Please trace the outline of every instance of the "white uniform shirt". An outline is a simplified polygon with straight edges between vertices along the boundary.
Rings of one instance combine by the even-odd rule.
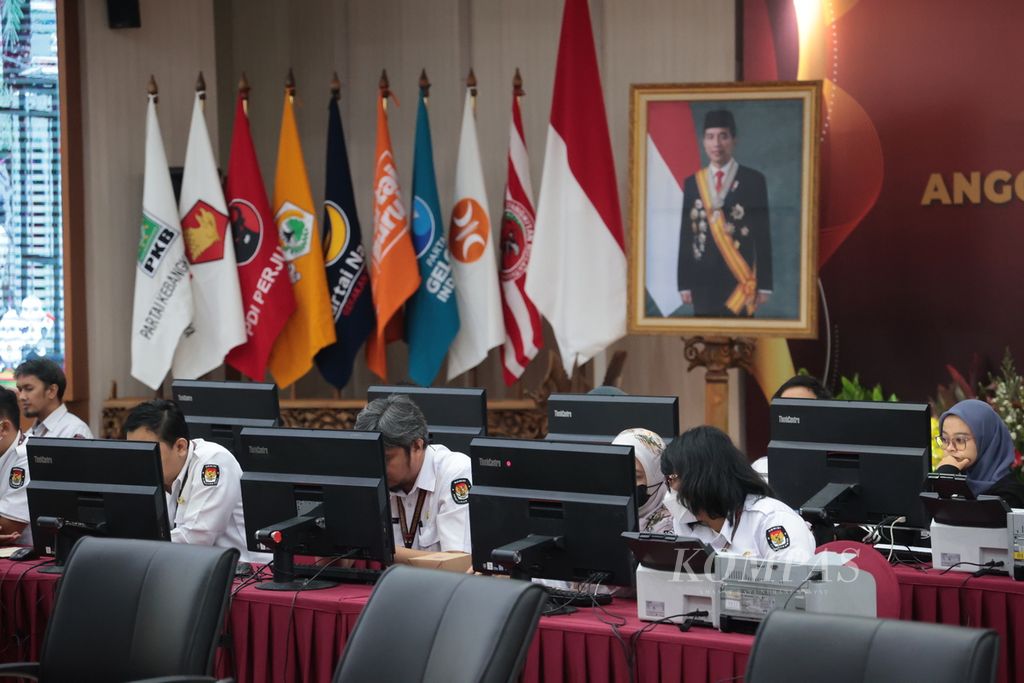
[[[29,524],[30,520],[26,489],[29,482],[29,475],[27,450],[20,435],[0,458],[0,516],[18,522]],[[20,545],[32,545],[31,526],[26,526],[17,542]]]
[[[172,541],[176,542],[239,549],[242,562],[255,560],[246,549],[244,520],[240,484],[242,471],[235,457],[219,444],[195,438],[190,442],[188,455],[184,466],[173,483],[167,499]]]
[[[423,464],[413,487],[409,493],[402,491],[391,495],[391,510],[396,548],[404,545],[397,505],[404,505],[407,525],[412,525],[417,501],[420,491],[425,492],[418,529],[414,529],[413,549],[431,551],[452,551],[471,552],[468,496],[472,483],[470,458],[462,453],[454,452],[442,445],[428,445],[425,450]]]
[[[37,420],[29,432],[29,436],[34,436],[54,438],[76,438],[93,439],[93,435],[87,424],[73,414],[68,411],[66,405],[62,404],[42,421]]]
[[[688,510],[674,520],[674,528],[677,535],[693,537],[711,546],[714,550],[759,558],[768,558],[799,562],[807,561],[815,554],[816,546],[813,536],[803,519],[787,505],[777,499],[747,495],[735,529],[727,519],[719,533],[697,520],[696,516]]]

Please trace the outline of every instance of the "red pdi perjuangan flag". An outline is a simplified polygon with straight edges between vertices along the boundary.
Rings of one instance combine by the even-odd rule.
[[[237,100],[225,194],[227,199],[238,270],[247,339],[245,343],[233,349],[226,358],[226,363],[254,380],[264,380],[269,357],[275,341],[297,306],[288,274],[287,263],[279,242],[279,236],[256,157],[245,107],[245,94],[240,92]]]
[[[571,375],[574,364],[581,365],[626,334],[626,262],[622,222],[612,151],[592,32],[587,0],[566,0],[560,39],[552,105],[536,219],[536,228],[524,290],[554,330],[565,370]]]
[[[535,212],[527,151],[519,102],[521,91],[517,70],[513,98],[508,155],[508,169],[500,236],[502,256],[500,273],[503,315],[506,334],[502,354],[504,380],[508,386],[518,380],[543,344],[541,320],[536,308],[525,292],[526,273],[534,236]]]

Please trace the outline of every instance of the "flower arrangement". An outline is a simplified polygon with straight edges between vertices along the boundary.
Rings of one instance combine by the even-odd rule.
[[[1008,428],[1016,450],[1020,451],[1024,450],[1024,380],[1015,368],[1014,360],[1007,347],[997,376],[989,375],[989,384],[985,389],[985,398],[1002,419]]]

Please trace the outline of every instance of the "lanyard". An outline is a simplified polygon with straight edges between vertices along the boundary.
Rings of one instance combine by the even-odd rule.
[[[400,499],[396,500],[396,504],[398,509],[401,531],[405,547],[411,549],[414,541],[416,532],[420,525],[420,518],[427,491],[420,489],[418,495],[412,521],[411,527],[407,524],[404,501]]]

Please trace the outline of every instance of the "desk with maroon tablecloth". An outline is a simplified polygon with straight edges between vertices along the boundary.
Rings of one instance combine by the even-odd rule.
[[[328,589],[298,593],[266,591],[247,585],[239,589],[232,602],[229,619],[233,651],[221,650],[217,656],[217,672],[222,675],[233,675],[239,682],[329,681],[346,641],[373,587],[362,585],[343,585]],[[619,624],[618,635],[625,641],[647,624],[638,620],[635,602],[619,598],[603,610],[582,609],[571,615],[544,617],[529,650],[522,679],[528,681],[625,681],[629,678],[623,647],[609,623]],[[657,624],[639,638],[636,650],[638,681],[674,681],[717,682],[742,675],[753,637],[696,627],[685,633],[672,624]],[[56,577],[34,570],[38,562],[15,563],[0,559],[0,661],[37,660],[46,621],[52,609]],[[414,607],[408,617],[416,619]]]
[[[233,600],[229,620],[234,651],[222,650],[217,657],[218,673],[236,676],[237,681],[328,681],[372,588],[365,585],[344,585],[320,591],[285,593],[258,590],[252,585],[242,587]],[[1000,634],[1000,681],[1024,680],[1024,640],[1024,582],[1017,583],[1006,577],[973,577],[969,574],[896,567],[895,572],[900,585],[901,618],[917,621],[992,628]],[[637,620],[635,602],[618,599],[603,611],[585,608],[572,615],[543,617],[528,654],[523,675],[523,681],[628,681],[628,671],[623,649],[609,622],[620,623],[619,634],[626,641],[647,623]],[[743,674],[753,637],[695,627],[685,634],[673,625],[660,624],[643,634],[636,647],[637,681],[723,681]],[[35,660],[52,606],[55,577],[34,570],[39,561],[16,563],[0,559],[0,661]]]

